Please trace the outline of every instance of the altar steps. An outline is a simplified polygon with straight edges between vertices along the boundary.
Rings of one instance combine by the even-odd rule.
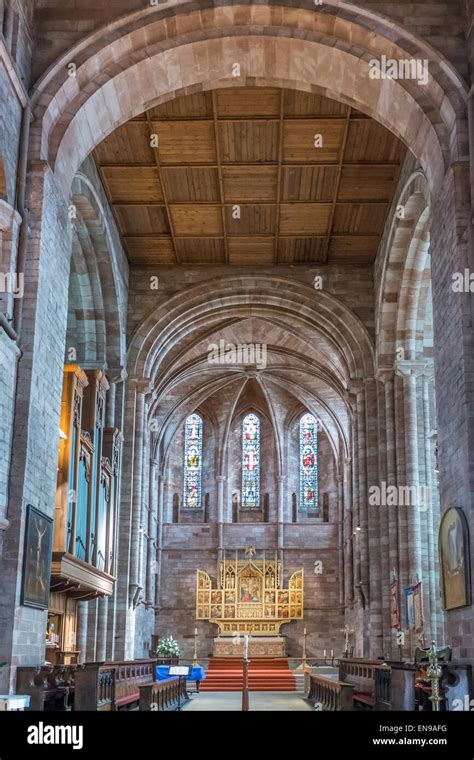
[[[296,681],[288,666],[288,661],[284,658],[255,658],[250,661],[249,672],[249,691],[296,691]],[[206,680],[201,682],[200,690],[208,692],[227,691],[241,691],[243,686],[243,669],[241,660],[237,658],[211,658],[206,673]]]

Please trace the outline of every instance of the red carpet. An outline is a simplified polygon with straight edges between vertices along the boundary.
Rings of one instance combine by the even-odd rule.
[[[288,666],[287,658],[255,658],[250,661],[249,674],[249,691],[296,691],[296,686],[295,680]],[[211,658],[206,673],[206,680],[201,682],[200,690],[204,692],[235,691],[241,691],[243,684],[243,670],[241,660],[236,658]]]

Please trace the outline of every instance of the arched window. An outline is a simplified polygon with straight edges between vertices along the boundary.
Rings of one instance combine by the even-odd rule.
[[[311,413],[305,413],[300,420],[300,509],[307,511],[318,510],[318,478],[317,449],[317,428],[318,424],[316,419]]]
[[[242,507],[257,508],[260,506],[260,422],[258,417],[254,414],[249,414],[243,419],[242,434]]]
[[[189,508],[200,508],[202,501],[201,487],[202,473],[202,431],[203,425],[201,417],[196,414],[192,414],[187,418],[185,423],[184,482],[184,489],[183,506]]]

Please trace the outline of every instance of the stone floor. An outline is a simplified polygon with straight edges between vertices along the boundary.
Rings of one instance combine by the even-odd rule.
[[[311,707],[304,700],[301,694],[293,692],[255,692],[250,694],[250,711],[311,711]],[[189,711],[241,711],[242,696],[240,692],[216,692],[210,693],[193,694],[189,702],[185,705],[184,710]]]

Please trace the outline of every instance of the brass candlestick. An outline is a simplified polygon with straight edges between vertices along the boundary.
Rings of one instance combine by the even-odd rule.
[[[305,627],[303,633],[302,657],[302,663],[295,669],[298,670],[304,670],[307,664],[307,630]]]
[[[198,665],[198,661],[197,656],[198,658],[197,649],[197,645],[198,631],[196,627],[194,630],[194,646],[193,663],[193,667],[197,667]]]

